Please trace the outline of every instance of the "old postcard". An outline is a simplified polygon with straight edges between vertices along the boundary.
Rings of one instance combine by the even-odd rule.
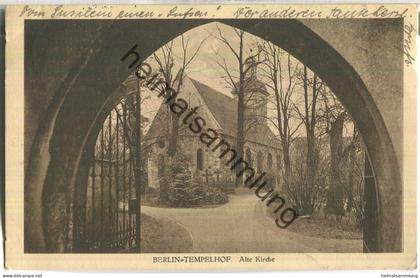
[[[173,5],[13,6],[6,9],[6,264],[10,269],[172,270],[239,270],[416,268],[416,66],[417,7],[413,5],[215,5]]]

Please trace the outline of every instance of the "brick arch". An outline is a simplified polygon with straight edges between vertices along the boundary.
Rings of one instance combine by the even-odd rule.
[[[33,230],[25,233],[26,241],[25,250],[36,252],[50,251],[63,252],[71,250],[71,225],[67,221],[71,216],[71,200],[84,146],[90,131],[97,124],[97,119],[109,98],[131,72],[126,63],[121,63],[120,59],[124,53],[137,43],[141,58],[146,58],[164,44],[179,35],[195,27],[211,22],[213,20],[202,20],[162,21],[157,24],[157,20],[144,20],[141,28],[136,27],[136,21],[124,20],[106,26],[81,60],[73,59],[73,67],[61,86],[47,112],[45,118],[44,128],[40,128],[32,146],[28,169],[41,169],[41,172],[33,171],[26,172],[25,183],[25,210],[43,211],[41,216],[29,217],[25,214],[25,227]],[[402,224],[402,185],[399,167],[393,145],[380,112],[365,85],[356,71],[337,51],[301,22],[296,20],[264,20],[260,21],[228,20],[218,20],[222,23],[233,26],[272,42],[290,53],[306,65],[326,82],[352,116],[357,125],[364,140],[375,176],[378,193],[375,198],[378,205],[379,228],[376,235],[379,243],[379,251],[401,251]],[[41,162],[44,154],[48,162]]]

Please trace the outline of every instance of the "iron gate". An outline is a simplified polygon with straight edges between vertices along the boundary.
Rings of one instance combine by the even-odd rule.
[[[139,193],[140,177],[138,164],[140,147],[140,125],[139,96],[131,95],[120,102],[107,116],[100,130],[91,156],[85,195],[85,201],[82,212],[82,219],[78,224],[84,226],[77,228],[79,232],[76,239],[79,251],[84,252],[138,252],[140,247],[140,214]]]

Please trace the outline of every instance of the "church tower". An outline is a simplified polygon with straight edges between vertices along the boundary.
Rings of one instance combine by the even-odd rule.
[[[245,65],[245,69],[246,73],[245,78],[245,87],[244,85],[245,93],[245,116],[246,126],[252,126],[260,124],[265,124],[267,120],[267,113],[268,93],[265,84],[257,79],[257,64],[254,57],[252,56],[246,60]]]

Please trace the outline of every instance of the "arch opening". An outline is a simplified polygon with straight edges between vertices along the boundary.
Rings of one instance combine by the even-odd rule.
[[[401,249],[401,227],[391,230],[384,227],[388,222],[401,223],[401,209],[397,208],[393,211],[385,209],[388,203],[385,194],[391,190],[386,186],[390,184],[398,185],[395,194],[401,197],[401,183],[397,160],[388,134],[380,114],[366,87],[356,72],[338,53],[307,27],[295,20],[271,21],[257,25],[247,21],[221,20],[226,24],[238,27],[280,46],[306,64],[329,85],[332,91],[336,94],[353,117],[359,128],[366,145],[378,187],[377,197],[379,208],[379,229],[376,235],[381,251]],[[63,104],[59,109],[54,130],[50,140],[51,159],[49,165],[47,177],[44,186],[44,201],[42,205],[50,210],[44,210],[54,214],[62,206],[46,196],[63,197],[70,193],[74,187],[76,174],[82,157],[81,153],[86,143],[87,138],[98,117],[109,97],[114,92],[109,89],[114,88],[130,73],[125,64],[118,65],[116,70],[111,68],[116,65],[109,61],[103,61],[102,57],[117,58],[121,56],[121,52],[103,47],[108,42],[116,40],[121,47],[116,49],[127,49],[133,39],[123,42],[115,39],[120,36],[121,30],[127,29],[134,38],[142,37],[142,31],[134,30],[129,28],[124,23],[110,26],[104,34],[102,42],[94,49],[98,49],[82,72],[68,88],[69,93],[65,98]],[[172,37],[206,22],[193,20],[187,21],[176,27],[168,28],[167,34],[157,41],[150,42],[142,54],[151,53]],[[88,85],[92,82],[87,77],[98,70],[98,65],[102,68],[103,76],[108,76],[109,80],[101,84],[97,83],[93,84],[97,96],[92,103],[86,102],[86,92],[91,89]],[[44,215],[45,230],[43,235],[50,235],[53,229],[63,223],[55,223],[53,215]],[[41,242],[46,240],[47,250],[59,250],[68,243],[55,241],[55,237],[49,238],[44,236]],[[272,23],[279,28],[263,28],[264,24]],[[401,200],[393,198],[392,202],[400,205]],[[61,178],[69,175],[73,177],[65,181]],[[278,34],[271,34],[273,29],[278,30]],[[329,75],[331,71],[337,72],[334,76]],[[321,55],[310,55],[313,51]],[[73,111],[75,106],[81,111]],[[81,118],[85,119],[84,123],[79,122]],[[76,137],[68,136],[76,133]],[[68,233],[59,228],[64,234]],[[67,146],[64,150],[63,145]]]

